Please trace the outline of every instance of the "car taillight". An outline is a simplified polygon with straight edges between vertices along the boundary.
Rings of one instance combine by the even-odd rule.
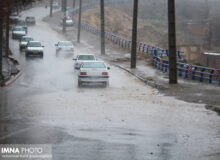
[[[80,75],[87,75],[87,73],[85,72],[80,72]]]
[[[102,75],[107,76],[108,74],[108,72],[102,72]]]

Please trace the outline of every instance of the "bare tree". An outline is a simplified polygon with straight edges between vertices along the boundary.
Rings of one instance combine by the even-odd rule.
[[[136,68],[136,57],[137,41],[137,27],[138,11],[138,0],[134,0],[133,15],[133,21],[132,36],[132,42],[131,57],[131,66],[129,67],[133,68]]]
[[[2,54],[3,44],[2,46],[3,40],[3,19],[1,13],[0,15],[0,77],[1,79],[2,71]]]
[[[6,33],[5,31],[6,36],[5,34],[6,39],[5,54],[6,57],[8,57],[9,53],[9,36],[10,22],[10,18],[11,10],[10,1],[8,0],[7,2],[7,6],[6,21]]]
[[[72,7],[75,8],[76,0],[73,0],[73,3]]]
[[[100,13],[101,17],[100,15],[101,27],[101,55],[105,55],[105,19],[104,15],[105,17],[104,12],[104,0],[100,0]]]
[[[177,75],[176,56],[176,35],[175,12],[175,0],[169,0],[168,3],[168,31],[169,39],[168,37],[169,47],[169,83],[172,84],[177,84]]]

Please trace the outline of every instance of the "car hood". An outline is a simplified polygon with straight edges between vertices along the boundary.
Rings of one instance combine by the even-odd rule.
[[[20,42],[21,45],[27,45],[28,42]]]
[[[27,50],[32,51],[43,51],[43,47],[28,47]]]
[[[18,34],[25,35],[27,33],[24,31],[13,31],[13,34]]]

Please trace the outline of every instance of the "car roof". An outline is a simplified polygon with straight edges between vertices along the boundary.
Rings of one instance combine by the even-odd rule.
[[[24,28],[24,26],[19,25],[15,25],[17,26],[14,26],[14,28]]]
[[[105,65],[105,62],[103,61],[85,61],[81,63],[104,63]]]
[[[58,43],[63,42],[61,43],[70,42],[73,43],[70,41],[59,41]]]
[[[29,41],[29,43],[42,43],[39,41]]]
[[[93,54],[77,54],[77,56],[85,55],[89,55],[96,56]]]
[[[32,38],[34,37],[28,36],[22,36],[22,38]]]

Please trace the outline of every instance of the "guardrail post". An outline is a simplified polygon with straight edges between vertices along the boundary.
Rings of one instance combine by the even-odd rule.
[[[211,70],[209,78],[209,83],[212,83],[212,81],[214,70]]]
[[[200,82],[203,82],[204,78],[204,73],[206,69],[204,68],[202,68],[200,75]]]
[[[194,66],[194,69],[192,71],[192,79],[195,80],[195,76],[197,68],[197,66]]]

